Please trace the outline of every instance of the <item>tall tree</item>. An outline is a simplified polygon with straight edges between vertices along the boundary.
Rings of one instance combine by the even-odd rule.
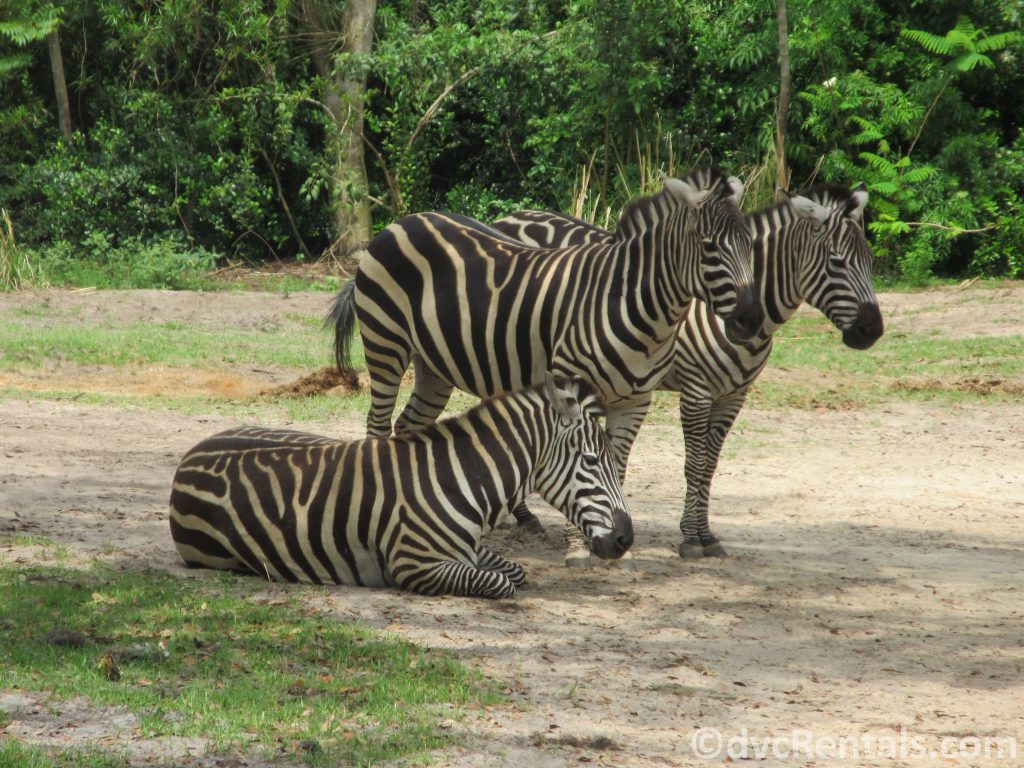
[[[330,144],[333,155],[333,200],[338,252],[343,257],[367,241],[371,233],[371,217],[363,138],[365,85],[374,36],[376,0],[347,0],[340,9],[332,0],[301,0],[301,17],[310,41],[312,57],[323,84],[323,103],[334,125],[335,134]]]
[[[775,141],[776,159],[776,183],[777,195],[781,197],[783,192],[789,188],[789,173],[786,155],[787,124],[790,95],[790,68],[787,13],[786,0],[777,0],[777,19],[779,54],[780,84],[776,121]]]
[[[68,94],[58,30],[56,23],[53,28],[46,36],[47,47],[54,85],[55,97],[57,108],[59,130],[63,136],[70,137],[72,133],[72,128],[70,112],[70,102]]]

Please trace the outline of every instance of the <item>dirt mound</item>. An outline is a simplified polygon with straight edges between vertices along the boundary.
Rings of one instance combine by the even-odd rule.
[[[966,377],[952,380],[933,378],[920,378],[908,379],[894,383],[891,388],[896,391],[911,392],[949,390],[987,395],[1000,394],[1015,396],[1024,395],[1024,382],[1017,380],[1010,380],[997,377]]]
[[[266,390],[261,393],[266,396],[293,397],[305,397],[330,392],[338,395],[347,396],[360,390],[360,383],[356,372],[350,368],[340,370],[335,367],[324,367],[293,382]]]

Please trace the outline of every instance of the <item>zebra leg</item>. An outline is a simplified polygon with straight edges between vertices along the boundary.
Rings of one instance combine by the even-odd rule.
[[[564,530],[565,540],[566,540],[564,561],[566,568],[587,569],[592,567],[590,551],[581,530],[570,523],[566,523]]]
[[[443,379],[431,368],[425,364],[420,356],[414,353],[412,358],[415,369],[415,379],[413,393],[396,421],[394,429],[397,436],[402,436],[418,430],[433,423],[442,412],[449,400],[454,386]]]
[[[686,490],[683,514],[679,525],[684,538],[677,551],[681,558],[700,558],[705,555],[700,535],[701,521],[706,525],[709,488],[705,481],[705,470],[708,459],[708,430],[712,401],[707,393],[680,392],[679,409],[685,444],[685,474]]]
[[[518,564],[492,552],[484,547],[479,548],[477,565],[478,569],[504,574],[515,587],[522,587],[526,582],[525,570]]]
[[[709,556],[727,556],[725,549],[710,529],[708,512],[711,484],[724,441],[745,401],[746,393],[743,389],[712,402],[710,395],[686,393],[680,395],[680,413],[684,434],[686,457],[685,471],[686,479],[686,496],[683,516],[679,523],[684,539],[677,552],[684,558],[697,558]]]
[[[516,521],[517,528],[530,534],[536,535],[540,535],[544,533],[544,527],[536,516],[532,513],[524,500],[513,508],[511,513]]]
[[[379,345],[364,333],[364,349],[367,367],[371,380],[370,386],[371,404],[367,419],[367,436],[372,437],[390,437],[392,432],[392,418],[399,390],[401,380],[409,364],[409,349]]]
[[[704,467],[705,504],[703,508],[703,518],[697,521],[697,532],[705,557],[726,557],[727,553],[719,540],[710,529],[708,516],[710,489],[724,441],[744,404],[747,392],[743,390],[731,394],[714,402],[711,409],[706,440],[706,461]]]
[[[628,458],[637,435],[651,404],[653,392],[637,393],[637,395],[621,403],[615,408],[610,408],[606,421],[606,431],[618,469],[620,484],[624,485]],[[631,552],[626,552],[622,557],[614,562],[614,566],[623,571],[636,571],[636,563]]]
[[[401,575],[396,581],[401,588],[420,594],[429,595],[448,594],[458,596],[481,597],[494,599],[515,597],[517,588],[507,574],[497,570],[485,570],[453,559],[439,562],[426,563]]]

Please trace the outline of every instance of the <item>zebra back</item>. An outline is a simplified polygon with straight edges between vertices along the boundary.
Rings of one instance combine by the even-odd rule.
[[[583,244],[600,243],[610,244],[615,237],[606,230],[576,217],[545,211],[521,210],[493,222],[492,227],[502,233],[528,245],[549,248],[565,248]]]
[[[353,309],[359,318],[370,375],[391,387],[414,356],[440,378],[464,390],[484,396],[533,384],[549,369],[589,379],[606,398],[615,400],[649,388],[652,370],[667,358],[673,328],[692,296],[701,295],[731,321],[730,329],[749,335],[760,325],[760,310],[748,311],[755,302],[749,260],[749,235],[735,204],[743,186],[714,169],[698,169],[683,179],[668,179],[662,193],[633,202],[622,216],[619,240],[544,251],[487,232],[483,225],[468,226],[460,217],[421,213],[398,220],[373,239],[360,264],[355,280],[340,292],[333,311],[339,364],[347,364],[347,337],[354,329]]]

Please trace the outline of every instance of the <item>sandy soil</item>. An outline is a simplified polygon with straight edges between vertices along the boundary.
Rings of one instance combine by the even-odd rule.
[[[634,574],[602,566],[583,573],[563,568],[557,536],[542,542],[497,530],[489,544],[525,565],[531,582],[514,601],[492,603],[455,598],[423,598],[386,590],[337,589],[314,606],[341,620],[359,621],[455,654],[506,684],[509,703],[443,726],[460,733],[461,745],[436,756],[440,766],[691,766],[747,760],[763,765],[1007,765],[1024,763],[1024,595],[1020,566],[1024,545],[1024,402],[955,406],[902,402],[869,409],[793,411],[746,410],[716,479],[711,513],[732,557],[687,563],[675,556],[681,507],[683,448],[678,426],[645,425],[634,451],[626,487],[637,531]],[[184,575],[167,532],[166,503],[170,478],[182,453],[201,438],[235,423],[227,419],[36,400],[0,401],[0,534],[38,534],[65,544],[75,556],[108,558],[127,568],[153,564]],[[216,324],[278,322],[284,311],[321,314],[329,297],[100,292],[0,295],[0,314],[50,301],[80,305],[83,319],[101,312]],[[202,743],[142,742],[128,714],[0,691],[0,706],[10,714],[0,733],[31,742],[107,744],[128,749],[138,763],[176,765],[203,751]],[[995,337],[1021,333],[1022,288],[948,290],[883,296],[888,331]],[[282,373],[230,371],[248,393],[282,379]],[[45,556],[45,552],[0,544],[0,565]],[[337,435],[359,437],[362,418],[338,418]],[[538,512],[550,531],[558,531],[560,515],[541,505]]]

